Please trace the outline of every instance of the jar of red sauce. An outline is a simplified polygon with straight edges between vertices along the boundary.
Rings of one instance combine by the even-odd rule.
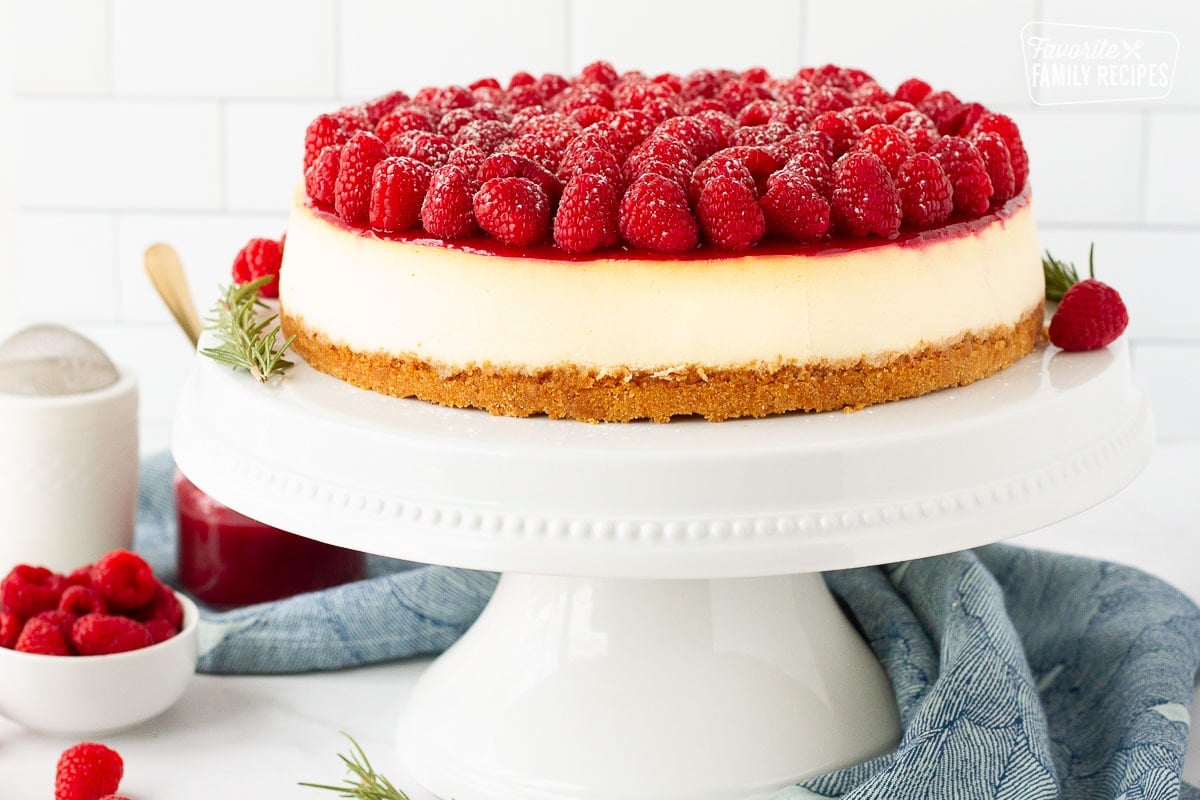
[[[180,582],[198,599],[211,605],[236,606],[265,602],[358,580],[365,576],[365,557],[362,553],[301,537],[255,521],[223,505],[201,491],[177,470],[174,481],[178,526],[178,569]]]

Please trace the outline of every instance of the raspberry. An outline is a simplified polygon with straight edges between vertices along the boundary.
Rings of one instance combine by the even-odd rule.
[[[686,100],[714,97],[720,89],[722,83],[715,72],[704,69],[694,71],[683,77],[680,93]]]
[[[56,770],[54,800],[99,800],[105,796],[115,794],[123,777],[124,765],[121,756],[115,751],[101,744],[90,741],[74,745],[63,752],[58,759]]]
[[[457,146],[449,155],[445,166],[456,166],[465,172],[468,179],[473,185],[482,164],[487,157],[487,153],[475,144],[469,143]]]
[[[14,649],[20,652],[43,655],[70,656],[74,653],[70,642],[56,622],[45,619],[39,619],[35,617],[25,623],[15,644]]]
[[[364,107],[357,105],[341,107],[333,115],[350,135],[360,130],[365,130],[369,131],[373,128],[367,112]]]
[[[571,117],[583,128],[606,121],[612,116],[612,112],[599,105],[589,105],[577,109],[571,112]]]
[[[837,112],[851,107],[854,103],[853,99],[848,92],[840,88],[829,86],[821,86],[810,95],[807,101],[807,108],[815,117],[826,113]]]
[[[513,124],[513,130],[519,136],[529,135],[544,142],[551,150],[560,151],[566,147],[569,142],[581,133],[582,129],[575,121],[565,114],[555,112],[536,115]]]
[[[1089,278],[1074,284],[1065,292],[1050,322],[1049,335],[1051,342],[1066,351],[1083,351],[1104,348],[1121,335],[1129,321],[1127,310],[1118,292],[1102,282]]]
[[[901,221],[900,199],[893,181],[882,160],[872,153],[857,151],[843,156],[833,166],[832,214],[837,226],[852,236],[874,235],[886,238],[894,237],[898,232]]]
[[[724,149],[720,155],[734,158],[742,162],[748,169],[759,186],[765,186],[766,178],[781,166],[779,159],[768,148],[757,146],[737,146]]]
[[[649,135],[657,125],[656,121],[649,115],[642,111],[634,109],[627,109],[616,112],[607,124],[616,134],[614,143],[626,154],[632,151],[634,147]]]
[[[768,100],[773,99],[770,94],[762,85],[750,83],[742,80],[731,80],[722,86],[715,96],[715,99],[722,103],[731,116],[736,116],[739,111],[747,105],[756,100],[764,99]]]
[[[453,137],[461,128],[476,120],[475,114],[471,109],[463,108],[459,108],[448,112],[439,120],[436,132],[441,135],[449,137]]]
[[[409,102],[409,96],[402,91],[394,91],[373,99],[365,103],[363,108],[372,127],[376,126],[383,118],[401,104]]]
[[[759,240],[765,232],[765,221],[763,211],[758,204],[755,190],[748,188],[742,183],[730,177],[717,176],[705,183],[697,203],[697,214],[702,229],[707,239],[719,247],[731,250],[747,249]]]
[[[997,202],[1003,202],[1016,194],[1015,178],[1007,146],[998,133],[986,132],[973,138],[972,142],[982,158],[992,185],[992,199]]]
[[[901,165],[896,174],[896,183],[900,196],[904,223],[919,227],[938,225],[945,221],[953,211],[953,186],[936,159],[925,153],[918,153],[911,156]]]
[[[92,568],[93,585],[113,610],[133,609],[143,605],[150,601],[154,595],[158,584],[149,565],[137,554],[124,550],[114,550],[100,558]]]
[[[128,617],[144,624],[156,619],[165,620],[177,630],[183,625],[183,609],[173,591],[167,586],[161,583],[157,583],[154,596],[148,603],[136,609],[126,612]]]
[[[383,117],[376,126],[374,132],[382,141],[386,142],[399,135],[414,130],[430,132],[434,131],[434,126],[427,114],[413,107],[401,107],[393,110]]]
[[[121,616],[98,614],[89,614],[78,618],[75,622],[72,631],[71,640],[79,654],[83,656],[104,655],[136,650],[149,646],[153,641],[145,625],[133,619]]]
[[[583,253],[615,245],[619,239],[618,215],[619,197],[613,184],[602,174],[582,173],[571,178],[564,189],[561,202],[553,223],[553,234],[555,242],[564,251],[572,253]]]
[[[770,121],[775,111],[783,104],[773,100],[757,100],[742,107],[737,116],[737,122],[739,126],[756,126],[765,124]]]
[[[948,121],[947,125],[951,134],[966,137],[972,130],[985,113],[988,113],[986,108],[978,103],[973,102],[960,104],[951,121]]]
[[[906,135],[914,151],[919,153],[924,152],[928,152],[939,137],[936,131],[930,131],[922,128],[918,128],[907,133]]]
[[[150,641],[157,644],[173,637],[179,632],[179,628],[164,619],[153,619],[148,622],[143,623],[146,627],[146,632],[150,634]]]
[[[722,111],[709,109],[696,112],[691,117],[697,120],[703,122],[716,137],[718,150],[729,146],[729,142],[737,128],[736,123],[731,116]]]
[[[852,97],[858,105],[881,106],[892,101],[892,95],[877,82],[870,80],[853,90]]]
[[[25,620],[40,612],[55,609],[66,586],[65,578],[52,572],[46,568],[27,565],[16,565],[0,583],[0,607]]]
[[[519,136],[506,147],[505,152],[521,156],[537,164],[552,174],[556,171],[563,155],[563,151],[555,147],[552,142],[537,134],[526,134]]]
[[[907,101],[895,100],[882,105],[878,110],[883,117],[886,123],[893,123],[897,118],[906,113],[916,111],[916,107]]]
[[[734,134],[731,140],[731,146],[764,146],[773,144],[782,140],[792,134],[791,129],[782,123],[776,122],[770,122],[765,124],[739,128]]]
[[[763,83],[770,79],[770,74],[767,69],[761,66],[758,66],[749,68],[742,73],[740,78],[748,83],[757,84]]]
[[[622,81],[614,88],[614,96],[618,109],[639,109],[648,111],[655,105],[657,100],[665,100],[673,107],[674,94],[668,86],[646,80]]]
[[[882,115],[875,109],[864,106],[855,106],[841,111],[841,114],[852,122],[858,130],[864,132],[875,125],[883,124],[885,121]]]
[[[662,84],[668,87],[672,93],[677,94],[682,90],[682,78],[676,74],[667,72],[657,74],[651,79],[653,82]]]
[[[681,252],[694,248],[698,240],[698,228],[689,208],[686,194],[680,185],[670,179],[654,174],[642,174],[627,189],[621,201],[619,212],[619,225],[622,236],[632,246],[656,252],[671,253]]]
[[[552,206],[557,202],[562,190],[562,184],[554,175],[540,165],[523,156],[510,153],[503,153],[490,156],[484,160],[479,169],[478,180],[481,184],[494,178],[509,177],[521,177],[534,182],[546,195]]]
[[[893,126],[906,133],[911,133],[917,130],[924,130],[933,134],[937,134],[937,128],[931,119],[921,112],[913,109],[902,114],[891,122]]]
[[[925,98],[932,90],[931,86],[924,81],[916,78],[911,78],[902,82],[897,88],[894,95],[895,100],[907,102],[915,105]]]
[[[669,163],[652,156],[647,156],[640,159],[627,161],[622,176],[622,185],[632,184],[640,176],[646,174],[655,174],[666,178],[676,183],[682,187],[688,185],[688,177],[691,171],[686,163],[678,162]]]
[[[273,279],[263,286],[260,291],[262,296],[271,298],[278,297],[278,278],[281,266],[283,252],[278,240],[263,238],[253,238],[238,252],[234,259],[231,272],[233,281],[237,283],[243,283],[267,276],[273,276]]]
[[[558,179],[564,183],[581,174],[594,174],[601,175],[606,178],[613,189],[619,192],[623,185],[621,168],[615,157],[608,151],[597,148],[591,148],[586,150],[568,153],[561,162],[557,174]]]
[[[500,89],[501,86],[498,80],[492,77],[486,77],[477,80],[469,84],[468,88],[474,92],[475,91],[482,88],[489,88]]]
[[[519,177],[499,177],[486,181],[473,199],[473,208],[477,222],[482,229],[501,242],[516,246],[526,246],[544,240],[549,232],[550,212],[550,203],[545,193],[533,181]]]
[[[378,137],[371,133],[359,132],[351,137],[344,147],[340,156],[334,195],[334,210],[347,223],[355,224],[365,222],[369,214],[372,172],[376,164],[388,156],[388,149]]]
[[[307,126],[305,136],[305,148],[303,164],[305,172],[314,163],[324,147],[343,144],[349,140],[350,134],[343,126],[341,121],[336,116],[329,114],[321,114]]]
[[[85,565],[75,569],[66,576],[66,580],[67,586],[91,586],[91,565]]]
[[[982,116],[976,124],[973,133],[977,135],[990,132],[998,134],[1002,138],[1008,149],[1012,168],[1014,175],[1015,191],[1019,192],[1024,186],[1029,173],[1028,158],[1017,125],[1011,118],[1003,114],[987,113]]]
[[[333,206],[335,197],[335,189],[341,153],[343,149],[343,145],[333,145],[323,148],[315,161],[305,172],[305,181],[306,193],[312,201],[320,206],[328,208]]]
[[[0,648],[13,649],[16,644],[24,623],[20,617],[11,611],[0,611]]]
[[[43,611],[36,615],[26,622],[26,627],[30,621],[39,620],[48,622],[58,627],[65,640],[69,640],[73,624],[77,618],[77,615],[66,611],[59,610]]]
[[[674,117],[661,123],[654,131],[654,136],[666,136],[681,142],[690,150],[697,162],[702,161],[718,150],[721,146],[715,133],[706,123],[699,119],[692,117]]]
[[[524,71],[520,71],[513,74],[509,81],[508,88],[510,91],[514,88],[533,84],[536,79],[529,73]]]
[[[627,182],[631,180],[643,171],[639,169],[639,163],[649,160],[656,160],[671,166],[673,171],[677,171],[686,178],[696,164],[696,157],[686,145],[675,139],[664,135],[655,134],[645,140],[633,151],[623,167],[623,171]]]
[[[794,173],[805,179],[817,192],[821,197],[827,200],[831,198],[833,178],[831,165],[824,160],[823,156],[815,152],[805,151],[793,156],[785,165],[783,169],[789,172]]]
[[[778,143],[777,147],[785,161],[803,152],[811,152],[817,155],[829,165],[835,160],[834,145],[832,138],[826,134],[818,131],[809,130],[791,135]]]
[[[401,156],[391,156],[379,162],[373,170],[370,202],[369,221],[373,229],[385,232],[396,232],[406,230],[417,225],[421,206],[433,171],[425,164],[414,159]]]
[[[612,64],[606,61],[594,61],[583,67],[581,71],[581,79],[589,83],[598,83],[603,85],[610,89],[617,83],[618,78],[618,74]]]
[[[973,216],[981,215],[989,206],[993,188],[983,160],[978,151],[967,140],[954,136],[944,136],[933,143],[928,152],[939,162],[954,188],[954,204],[956,209]]]
[[[472,106],[475,102],[475,97],[470,90],[461,86],[453,85],[447,87],[439,88],[434,91],[429,103],[432,107],[443,112]]]
[[[569,87],[557,98],[556,111],[562,114],[571,115],[578,110],[595,106],[607,111],[613,110],[614,100],[612,93],[603,85],[596,83],[585,83]]]
[[[824,112],[815,117],[811,125],[813,130],[824,133],[833,140],[835,157],[841,156],[853,147],[860,135],[860,131],[852,121],[836,112]]]
[[[955,118],[961,104],[957,97],[948,91],[937,91],[929,94],[917,104],[918,109],[931,118],[937,126],[939,133],[945,135],[951,133],[956,126],[952,122]]]
[[[447,239],[463,238],[474,234],[477,230],[473,207],[474,181],[464,168],[448,163],[434,173],[422,206],[420,214],[423,226],[431,235]]]
[[[454,145],[449,138],[441,134],[422,131],[409,131],[387,140],[387,155],[411,158],[435,169],[445,164]]]
[[[913,152],[912,146],[905,134],[897,128],[884,124],[878,124],[866,130],[857,142],[856,149],[871,152],[880,157],[894,178],[899,167]]]
[[[569,86],[568,82],[563,76],[553,73],[545,73],[534,84],[541,93],[544,101],[548,103],[552,100]]]
[[[698,202],[705,184],[716,177],[725,177],[735,180],[751,191],[756,191],[756,183],[754,177],[743,162],[723,152],[715,155],[699,165],[692,174],[689,185],[689,196],[693,203]]]

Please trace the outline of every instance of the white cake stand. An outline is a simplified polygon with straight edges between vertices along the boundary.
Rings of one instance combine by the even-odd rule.
[[[1003,373],[966,388],[860,411],[730,422],[610,425],[497,417],[364,393],[298,364],[280,386],[269,389],[202,359],[183,393],[173,443],[179,466],[202,490],[250,516],[306,536],[378,554],[505,573],[482,617],[422,678],[402,719],[398,746],[411,775],[436,795],[459,800],[724,800],[764,797],[794,781],[884,752],[898,741],[897,713],[886,676],[828,593],[818,571],[883,563],[964,549],[1035,529],[1097,504],[1130,482],[1148,460],[1154,432],[1144,398],[1131,382],[1127,348],[1123,343],[1087,355],[1039,351]]]

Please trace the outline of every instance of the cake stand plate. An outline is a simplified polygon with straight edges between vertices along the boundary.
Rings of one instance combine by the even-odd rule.
[[[392,557],[504,572],[494,597],[472,629],[428,669],[410,702],[398,736],[401,754],[413,777],[440,797],[475,800],[518,797],[551,800],[718,800],[764,797],[799,779],[873,756],[895,745],[899,727],[888,681],[866,646],[837,608],[818,572],[956,551],[1033,530],[1101,502],[1132,480],[1149,459],[1154,429],[1144,398],[1132,383],[1124,339],[1103,351],[1071,355],[1043,348],[994,377],[963,388],[846,414],[788,415],[761,420],[590,425],[566,421],[503,418],[366,393],[298,364],[280,385],[267,387],[201,358],[183,393],[174,434],[174,453],[183,472],[204,491],[251,517],[313,538]]]

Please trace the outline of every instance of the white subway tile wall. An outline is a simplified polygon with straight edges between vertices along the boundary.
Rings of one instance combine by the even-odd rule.
[[[7,193],[18,210],[0,224],[15,229],[24,242],[0,254],[0,335],[24,321],[49,318],[77,327],[138,371],[142,382],[143,445],[147,450],[165,446],[176,397],[190,365],[188,347],[145,280],[140,255],[153,241],[173,242],[185,260],[198,305],[207,307],[236,250],[250,235],[279,235],[299,172],[303,127],[318,111],[395,88],[468,81],[489,74],[505,80],[513,71],[573,71],[597,57],[650,72],[716,65],[743,67],[760,64],[780,73],[829,61],[866,67],[888,86],[916,74],[1017,117],[1029,146],[1043,245],[1081,263],[1094,240],[1101,274],[1119,286],[1131,307],[1135,371],[1154,399],[1162,440],[1200,439],[1200,419],[1192,400],[1200,387],[1200,318],[1190,300],[1200,294],[1200,59],[1200,5],[1162,0],[1011,0],[1005,3],[934,0],[888,4],[854,0],[740,0],[736,3],[687,0],[570,0],[397,2],[393,0],[39,0],[18,0],[7,7],[10,62],[0,66],[0,142],[10,125],[16,144],[0,149],[0,218]],[[1022,25],[1035,20],[1169,30],[1181,41],[1173,93],[1163,101],[1040,107],[1029,102],[1019,37]]]

